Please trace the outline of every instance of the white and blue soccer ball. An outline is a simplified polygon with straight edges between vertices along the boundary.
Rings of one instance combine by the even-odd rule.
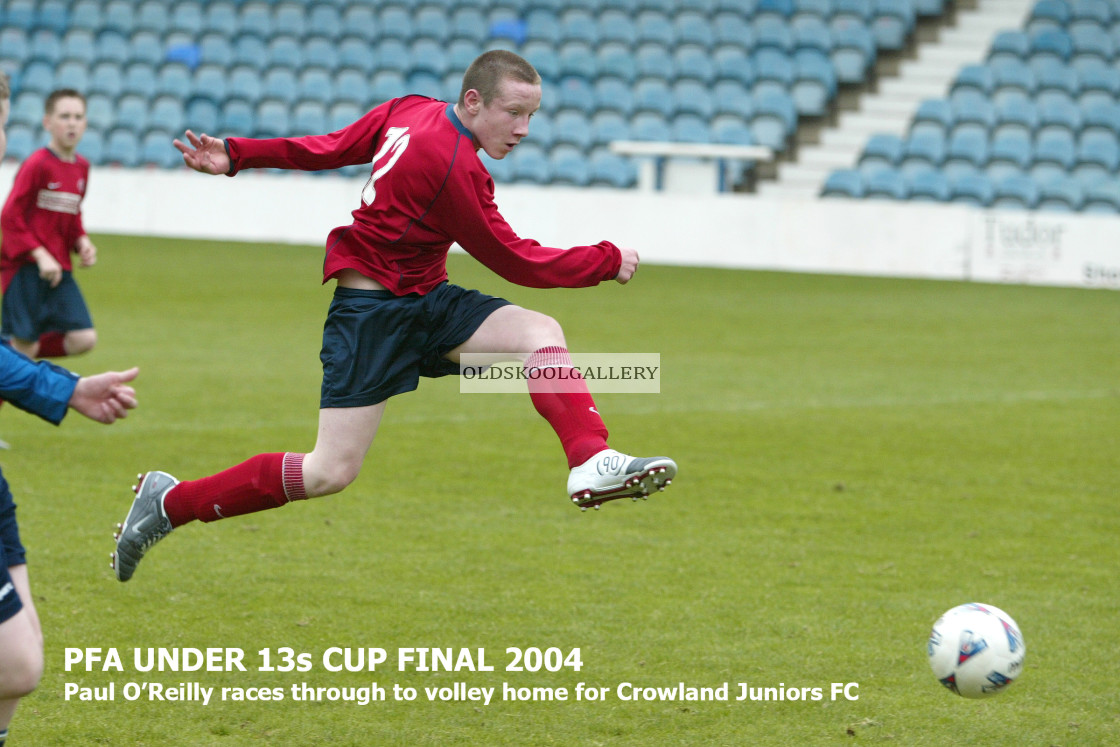
[[[930,666],[940,683],[960,696],[970,698],[985,698],[1001,692],[1020,676],[1026,651],[1024,639],[1016,622],[1002,610],[989,604],[969,603],[952,608],[939,618],[932,628],[927,647]]]

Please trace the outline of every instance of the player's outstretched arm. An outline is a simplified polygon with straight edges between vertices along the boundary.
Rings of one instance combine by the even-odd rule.
[[[620,248],[621,256],[621,263],[619,271],[615,278],[616,281],[621,284],[626,284],[635,274],[639,264],[639,256],[636,250],[628,248]]]
[[[69,407],[91,419],[104,424],[112,424],[116,419],[127,417],[127,411],[137,406],[136,391],[127,384],[137,377],[139,369],[135,367],[123,372],[108,372],[79,379],[69,402]]]
[[[183,154],[184,163],[192,169],[206,174],[221,175],[229,172],[231,163],[222,139],[212,137],[204,133],[199,137],[188,129],[185,133],[188,143],[175,139],[172,144]]]

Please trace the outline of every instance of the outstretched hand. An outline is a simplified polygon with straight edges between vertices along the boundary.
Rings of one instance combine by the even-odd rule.
[[[204,134],[197,136],[190,130],[186,130],[185,135],[190,145],[176,139],[173,142],[174,147],[182,153],[184,162],[187,166],[202,173],[216,175],[225,174],[229,171],[231,163],[223,140]]]
[[[137,377],[139,369],[135,367],[123,372],[108,372],[79,379],[68,406],[91,419],[104,424],[109,424],[127,416],[127,411],[136,407],[137,403],[135,390],[127,384]]]

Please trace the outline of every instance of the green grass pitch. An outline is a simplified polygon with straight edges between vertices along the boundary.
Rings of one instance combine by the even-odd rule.
[[[661,353],[662,394],[598,396],[615,447],[636,454],[667,453],[681,465],[675,485],[644,503],[617,502],[581,515],[564,497],[566,470],[559,443],[524,395],[463,395],[454,378],[423,382],[419,391],[393,400],[360,479],[343,494],[219,523],[183,527],[152,551],[129,584],[116,583],[108,566],[112,530],[127,509],[136,472],[159,468],[186,479],[210,474],[263,451],[310,450],[316,432],[320,333],[331,288],[319,285],[320,248],[100,236],[100,264],[78,274],[100,332],[98,349],[67,364],[85,374],[139,364],[141,408],[109,429],[71,415],[59,429],[5,406],[0,435],[14,446],[0,457],[16,496],[45,643],[47,672],[12,722],[12,743],[41,745],[303,745],[1099,745],[1119,743],[1120,601],[1120,295],[1116,292],[645,266],[629,286],[540,291],[511,287],[465,256],[451,256],[451,279],[558,317],[573,351]],[[986,701],[961,700],[939,686],[926,664],[925,637],[940,612],[968,600],[993,603],[1017,618],[1029,647],[1024,674],[1006,693]],[[133,650],[241,648],[248,671],[136,671]],[[398,671],[400,648],[484,649],[488,671]],[[510,648],[579,651],[581,669],[506,671]],[[729,688],[727,701],[623,700],[623,686]],[[322,658],[329,648],[386,650],[389,659],[372,671],[328,672]],[[291,687],[386,688],[385,702],[293,701]],[[124,671],[66,667],[66,649],[117,649]],[[740,686],[821,690],[821,700],[736,701]],[[214,687],[210,703],[148,700],[152,684]],[[456,686],[497,689],[491,703],[429,701],[424,689]],[[222,688],[280,688],[281,702],[220,700]],[[556,698],[524,702],[501,698],[505,685]],[[831,683],[858,683],[858,700],[830,699]],[[309,671],[284,671],[284,649],[307,656]],[[606,696],[594,701],[574,697],[580,682]],[[135,701],[124,697],[128,683],[147,687]],[[81,700],[111,686],[115,700]],[[269,649],[273,671],[261,671],[261,649]]]

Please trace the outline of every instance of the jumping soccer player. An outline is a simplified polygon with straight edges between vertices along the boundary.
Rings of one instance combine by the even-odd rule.
[[[493,181],[476,153],[480,148],[496,160],[507,156],[528,133],[530,118],[541,105],[541,77],[526,59],[500,49],[482,54],[466,70],[457,104],[411,95],[381,104],[353,124],[329,135],[258,140],[234,137],[223,140],[187,131],[187,143],[174,141],[188,167],[203,173],[233,175],[246,168],[329,169],[371,163],[371,172],[350,225],[333,230],[327,240],[323,279],[337,282],[324,330],[322,352],[323,374],[317,443],[311,453],[265,453],[210,477],[181,482],[163,471],[142,474],[131,509],[118,529],[113,565],[119,581],[127,581],[148,549],[174,529],[195,519],[207,522],[285,505],[290,501],[337,493],[356,479],[390,397],[416,389],[420,378],[460,373],[460,356],[477,353],[523,362],[533,405],[558,434],[569,464],[567,493],[581,509],[663,489],[677,473],[677,465],[666,457],[634,458],[608,448],[606,429],[587,388],[573,366],[560,325],[553,318],[447,282],[446,254],[453,241],[506,280],[528,287],[588,287],[610,279],[627,284],[638,268],[638,253],[607,242],[567,249],[549,248],[515,234],[496,209]],[[533,372],[547,367],[571,369],[562,386]]]

